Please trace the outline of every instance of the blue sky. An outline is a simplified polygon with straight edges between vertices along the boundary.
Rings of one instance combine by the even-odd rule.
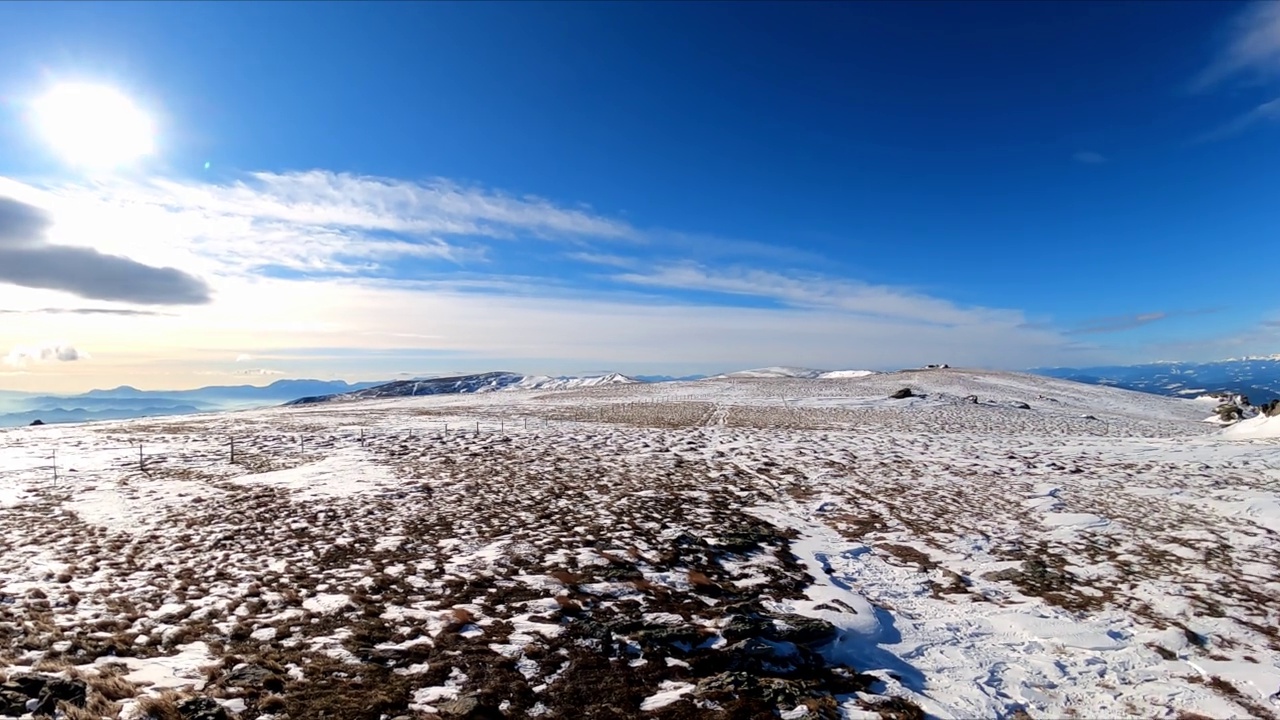
[[[69,388],[115,380],[183,387],[237,374],[373,377],[448,370],[695,372],[764,364],[888,368],[936,361],[1007,368],[1280,353],[1280,302],[1267,292],[1266,268],[1276,267],[1280,166],[1280,4],[1182,3],[494,3],[0,3],[0,196],[39,212],[42,251],[58,269],[99,255],[56,254],[73,247],[126,260],[110,278],[0,276],[0,342],[11,347],[0,382],[19,387]],[[155,120],[154,152],[109,170],[85,169],[52,152],[32,120],[32,100],[66,82],[117,88]],[[174,292],[143,297],[107,286],[139,287],[134,270]]]

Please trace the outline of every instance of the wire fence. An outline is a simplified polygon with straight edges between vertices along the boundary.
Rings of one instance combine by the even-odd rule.
[[[174,436],[162,440],[160,434],[124,445],[97,445],[80,441],[69,447],[50,446],[46,458],[36,464],[0,468],[0,478],[45,473],[56,483],[70,473],[85,474],[80,468],[93,468],[86,472],[117,471],[134,471],[145,473],[178,465],[185,469],[242,465],[247,459],[264,456],[314,456],[322,451],[380,445],[392,442],[424,442],[462,436],[477,436],[487,433],[506,435],[508,431],[538,430],[578,423],[555,422],[544,418],[518,418],[498,420],[442,421],[397,429],[357,427],[339,428],[334,431],[316,431],[219,433],[215,431],[199,435],[199,448],[190,448],[194,441]]]

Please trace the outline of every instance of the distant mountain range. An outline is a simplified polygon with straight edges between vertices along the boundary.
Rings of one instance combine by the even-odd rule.
[[[1078,368],[1037,368],[1030,372],[1051,377],[1175,397],[1193,397],[1215,392],[1226,392],[1244,395],[1255,405],[1280,397],[1280,355],[1264,357],[1249,357],[1202,363],[1180,362],[1166,362],[1126,366],[1109,366]]]
[[[507,390],[557,390],[620,384],[633,384],[641,381],[616,373],[590,377],[572,377],[528,376],[510,372],[490,372],[471,375],[396,381],[356,391],[299,398],[286,404],[297,405],[385,398],[447,394],[480,393]]]
[[[146,391],[127,386],[66,396],[42,395],[7,392],[0,394],[0,427],[26,426],[37,419],[47,423],[57,423],[123,419],[152,416],[176,415],[277,405],[300,397],[356,391],[381,384],[376,382],[350,383],[343,381],[297,380],[281,380],[264,387],[246,385],[232,386],[213,386],[189,390],[167,391]]]
[[[280,380],[266,386],[215,386],[179,391],[146,391],[127,386],[67,396],[0,391],[0,427],[27,425],[38,419],[47,424],[210,412],[269,406],[454,393],[477,393],[507,390],[555,390],[641,382],[693,381],[707,379],[809,378],[814,379],[853,378],[876,374],[867,370],[821,370],[791,367],[765,367],[710,376],[626,375],[611,373],[582,377],[557,377],[496,372],[384,382],[348,383],[344,381]],[[1029,371],[1045,376],[1175,397],[1191,397],[1219,391],[1245,395],[1256,405],[1280,397],[1280,355],[1201,363],[1167,362],[1140,365],[1075,368],[1040,368]]]

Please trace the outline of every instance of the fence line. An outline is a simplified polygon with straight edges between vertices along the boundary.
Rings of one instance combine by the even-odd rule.
[[[495,421],[476,420],[469,426],[450,425],[449,421],[439,421],[438,427],[406,426],[403,430],[346,426],[327,432],[269,432],[245,434],[212,432],[199,434],[194,444],[189,435],[182,440],[163,443],[152,438],[151,445],[166,448],[148,454],[146,437],[128,445],[93,446],[79,441],[69,445],[55,445],[49,449],[49,463],[0,469],[0,478],[39,472],[49,472],[54,485],[69,471],[80,472],[75,466],[86,461],[99,463],[103,466],[88,472],[115,471],[131,469],[147,474],[149,466],[160,469],[180,461],[183,468],[198,468],[222,465],[240,465],[246,457],[258,455],[285,456],[310,456],[316,449],[331,450],[346,447],[368,447],[371,442],[401,440],[424,442],[439,441],[461,436],[477,437],[487,432],[506,437],[508,430],[534,431],[578,425],[579,420],[559,421],[535,417],[531,426],[530,417],[519,417],[516,424],[503,417]],[[103,453],[122,453],[115,458],[101,458]],[[605,413],[598,408],[593,419],[603,419]],[[224,437],[222,441],[208,441],[209,437]],[[31,448],[30,444],[24,443],[14,448]],[[204,447],[191,448],[196,442]],[[290,452],[296,441],[296,452]],[[57,457],[61,448],[62,458]]]

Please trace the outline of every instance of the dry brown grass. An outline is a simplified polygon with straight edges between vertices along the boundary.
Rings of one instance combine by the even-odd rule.
[[[151,696],[141,699],[138,704],[138,708],[143,716],[151,720],[183,720],[178,707],[183,698],[179,694],[169,691],[157,696]]]
[[[138,686],[117,675],[100,675],[95,677],[88,677],[87,682],[90,690],[96,693],[106,700],[113,702],[136,697],[138,690]]]
[[[717,584],[711,578],[701,571],[695,570],[688,571],[688,580],[690,584],[696,587],[712,587]]]

